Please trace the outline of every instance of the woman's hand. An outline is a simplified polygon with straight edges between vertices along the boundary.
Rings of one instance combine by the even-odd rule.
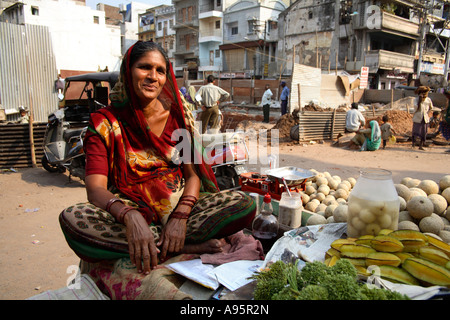
[[[160,256],[161,260],[164,260],[168,252],[179,252],[183,249],[185,240],[186,232],[186,219],[170,218],[162,231],[161,237],[157,245],[160,249],[161,254]]]
[[[141,273],[148,274],[150,270],[156,267],[158,263],[158,255],[159,251],[155,244],[153,235],[146,221],[139,211],[135,210],[131,210],[125,215],[124,222],[127,227],[127,237],[129,249],[130,260],[136,267],[138,272]]]
[[[167,253],[171,252],[175,253],[181,251],[184,247],[186,232],[187,219],[171,218],[170,217],[163,229],[160,239],[157,244],[160,249],[161,254],[160,255],[161,261],[166,258]],[[185,186],[183,195],[190,195],[198,199],[200,187],[200,180],[195,171],[193,164],[183,164],[183,170],[185,181]],[[176,207],[178,211],[189,214],[192,207],[182,204]]]

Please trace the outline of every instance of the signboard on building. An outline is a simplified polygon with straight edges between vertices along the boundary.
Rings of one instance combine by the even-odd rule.
[[[251,78],[252,74],[247,72],[223,72],[221,73],[220,74],[220,78],[234,78],[239,79],[239,78],[243,79],[247,78]]]
[[[445,71],[445,64],[432,63],[428,62],[423,62],[421,65],[420,71],[426,73],[434,74],[443,75]]]
[[[370,67],[361,67],[360,85],[358,86],[362,89],[363,89],[367,88],[368,84],[369,68]]]

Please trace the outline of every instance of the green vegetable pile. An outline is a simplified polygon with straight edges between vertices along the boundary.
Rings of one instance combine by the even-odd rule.
[[[366,283],[359,282],[357,278],[357,271],[348,259],[340,259],[331,267],[326,266],[325,264],[319,261],[309,262],[299,271],[296,264],[292,263],[286,263],[280,260],[270,265],[269,269],[266,269],[252,276],[256,283],[254,294],[254,300],[408,300],[408,297],[397,292],[371,286],[370,288]]]

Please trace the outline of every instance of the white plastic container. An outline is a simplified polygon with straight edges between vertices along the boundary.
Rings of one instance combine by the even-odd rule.
[[[287,192],[283,192],[280,200],[279,205],[278,220],[280,224],[285,225],[292,228],[297,228],[301,226],[301,223],[303,207],[302,201],[300,193],[295,192],[291,192],[291,197]]]
[[[400,206],[398,195],[392,179],[392,174],[389,170],[368,168],[362,170],[358,179],[348,198],[347,236],[356,238],[365,235],[377,235],[381,229],[385,229],[398,230],[399,205]]]

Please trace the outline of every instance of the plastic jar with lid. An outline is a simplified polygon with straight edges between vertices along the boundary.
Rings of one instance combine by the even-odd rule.
[[[400,206],[398,195],[393,182],[391,172],[383,169],[377,169],[367,168],[360,171],[360,175],[357,180],[356,183],[349,196],[348,201],[347,235],[356,238],[365,235],[378,235],[379,231],[383,229],[398,230],[399,205]]]
[[[301,196],[301,194],[297,192],[291,192],[291,195],[287,192],[283,192],[279,203],[278,220],[280,224],[285,225],[292,228],[297,228],[301,226],[301,223],[303,207]]]

